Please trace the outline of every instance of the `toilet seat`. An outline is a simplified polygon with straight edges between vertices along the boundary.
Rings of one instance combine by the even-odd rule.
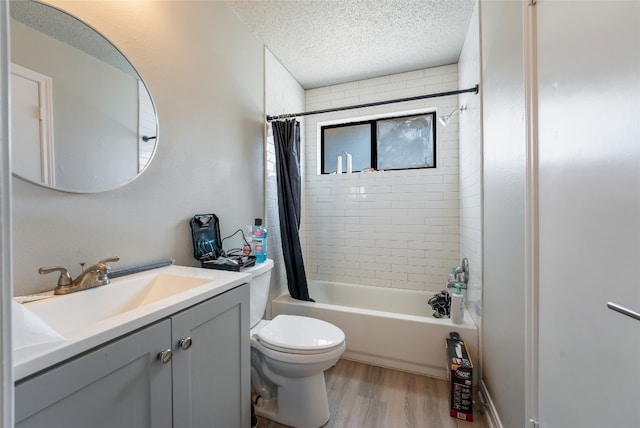
[[[317,354],[329,352],[343,346],[345,339],[344,332],[333,324],[317,319],[307,317],[288,315],[278,315],[257,331],[254,335],[264,347],[280,352],[291,354]]]

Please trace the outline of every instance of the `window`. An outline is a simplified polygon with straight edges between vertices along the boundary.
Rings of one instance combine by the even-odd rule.
[[[336,172],[338,155],[344,160],[348,152],[352,157],[352,172],[359,172],[368,168],[372,168],[376,170],[395,170],[421,168],[436,168],[435,146],[436,142],[435,112],[414,115],[392,117],[356,122],[321,126],[321,174],[328,174]]]

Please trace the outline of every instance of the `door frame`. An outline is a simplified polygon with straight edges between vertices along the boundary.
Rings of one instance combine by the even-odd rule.
[[[524,67],[526,128],[526,178],[525,215],[525,323],[526,327],[525,336],[525,419],[531,427],[538,427],[538,362],[539,344],[538,339],[539,313],[539,203],[538,182],[539,178],[538,151],[538,98],[537,47],[537,5],[536,1],[531,1],[523,10],[523,36],[525,63]]]
[[[11,330],[11,304],[13,300],[12,249],[12,222],[10,152],[10,115],[9,90],[10,86],[9,53],[9,2],[0,2],[0,251],[0,348],[2,359],[0,366],[0,425],[10,427],[14,425],[13,406],[13,399],[14,390]]]
[[[38,87],[40,129],[40,183],[49,186],[55,186],[55,162],[54,149],[53,126],[53,105],[52,78],[20,65],[11,62],[11,75],[20,77],[36,83]]]

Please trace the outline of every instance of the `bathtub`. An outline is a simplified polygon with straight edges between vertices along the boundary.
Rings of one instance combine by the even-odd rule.
[[[446,378],[445,339],[451,331],[457,331],[466,343],[472,358],[478,355],[478,329],[466,310],[463,324],[454,325],[449,319],[439,319],[432,317],[433,311],[426,301],[436,293],[428,292],[309,280],[309,295],[317,302],[308,302],[292,299],[287,292],[272,300],[272,315],[285,314],[307,316],[324,320],[341,328],[345,332],[347,348],[342,358],[394,369],[417,373],[438,378]]]

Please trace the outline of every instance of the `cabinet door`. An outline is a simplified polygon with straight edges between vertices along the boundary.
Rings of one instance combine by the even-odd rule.
[[[173,365],[174,411],[174,427],[188,428],[215,427],[225,428],[250,426],[249,299],[249,286],[245,284],[172,317],[172,336],[174,351]],[[187,349],[182,349],[180,341],[191,337],[191,346]]]
[[[171,401],[171,364],[162,364],[157,358],[158,353],[170,347],[170,320],[165,320],[88,353],[16,385],[15,392],[16,409],[15,413],[16,427],[26,427],[69,428],[73,427],[110,428],[171,427],[172,418]]]

